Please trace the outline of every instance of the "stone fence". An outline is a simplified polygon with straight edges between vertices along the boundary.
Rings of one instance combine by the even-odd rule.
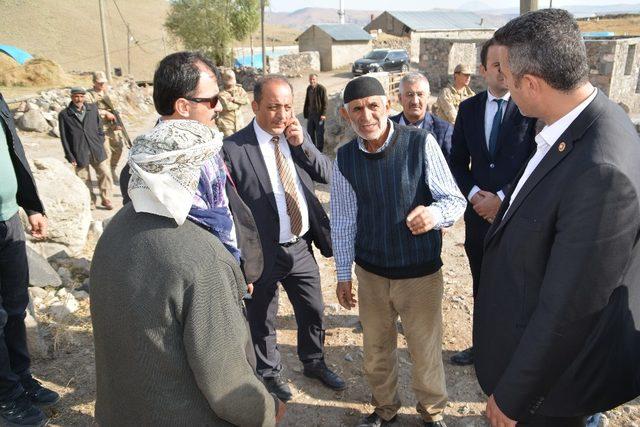
[[[306,74],[320,71],[320,54],[316,51],[309,51],[293,54],[284,55],[273,57],[268,55],[267,59],[270,73],[283,75],[287,77],[300,77]]]

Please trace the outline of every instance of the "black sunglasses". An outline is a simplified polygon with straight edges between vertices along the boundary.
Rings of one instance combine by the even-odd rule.
[[[204,102],[208,102],[209,104],[209,108],[213,109],[214,108],[216,107],[219,101],[219,96],[217,95],[209,98],[184,97],[184,99],[194,102],[199,102],[197,103]]]

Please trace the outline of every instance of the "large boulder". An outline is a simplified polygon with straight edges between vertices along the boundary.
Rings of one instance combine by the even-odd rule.
[[[51,266],[48,261],[28,245],[27,250],[27,255],[29,270],[29,285],[32,286],[42,288],[49,286],[57,288],[62,285],[62,281],[59,275]]]
[[[89,191],[83,181],[79,178],[61,161],[51,158],[34,159],[32,170],[38,189],[40,197],[44,205],[48,219],[48,238],[43,241],[29,241],[30,246],[46,258],[61,251],[65,251],[70,255],[77,255],[85,246],[92,217],[90,207],[90,196]]]
[[[29,131],[42,132],[44,133],[49,131],[51,127],[43,115],[42,111],[38,109],[31,109],[24,113],[19,119],[17,123],[18,128],[25,131]]]

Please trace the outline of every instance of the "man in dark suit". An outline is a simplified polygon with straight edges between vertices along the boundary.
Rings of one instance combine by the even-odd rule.
[[[0,417],[4,424],[18,426],[44,426],[48,419],[38,407],[52,405],[60,399],[58,394],[45,388],[30,375],[30,363],[25,324],[25,311],[29,302],[28,286],[29,282],[29,272],[24,234],[18,211],[19,207],[23,208],[27,214],[32,236],[37,239],[46,237],[47,223],[43,207],[20,140],[9,109],[0,93],[0,297]]]
[[[309,85],[306,90],[306,95],[303,110],[303,117],[308,120],[307,125],[307,129],[315,146],[322,152],[324,145],[324,129],[326,117],[326,111],[328,102],[327,97],[326,88],[322,85],[318,83],[318,75],[314,73],[309,75]]]
[[[498,53],[499,49],[494,39],[490,39],[482,46],[480,71],[487,85],[487,89],[461,103],[454,129],[450,167],[460,189],[469,201],[465,214],[465,251],[467,255],[472,276],[474,299],[477,294],[483,255],[483,242],[487,231],[511,183],[534,149],[535,119],[523,117],[511,97],[502,73],[501,73]],[[458,365],[473,365],[473,347],[452,355],[451,362]]]
[[[413,72],[405,75],[401,80],[399,84],[399,89],[400,101],[404,112],[388,117],[393,121],[402,125],[412,126],[424,129],[434,134],[435,138],[443,153],[446,161],[449,161],[451,146],[451,139],[453,131],[453,126],[448,122],[426,111],[428,106],[427,101],[430,94],[430,88],[428,80],[422,73]]]
[[[96,198],[92,188],[92,182],[90,172],[90,165],[96,172],[101,198],[101,205],[108,210],[113,210],[111,196],[113,183],[111,171],[108,165],[104,142],[104,135],[97,105],[84,102],[86,91],[80,87],[73,87],[71,91],[71,101],[66,109],[62,110],[59,114],[59,124],[60,136],[66,160],[73,166],[77,176],[84,180],[90,192],[92,208],[95,206]]]
[[[505,199],[486,237],[481,279],[474,310],[474,341],[476,373],[481,387],[489,396],[486,414],[493,426],[584,426],[586,415],[612,408],[640,394],[640,177],[640,139],[625,112],[588,82],[589,70],[584,43],[577,23],[568,12],[560,9],[544,9],[515,18],[495,33],[500,49],[500,63],[513,99],[524,116],[539,118],[548,125],[535,137],[536,150]]]
[[[280,354],[277,347],[275,323],[278,307],[278,281],[282,284],[293,306],[298,327],[298,355],[304,366],[304,375],[319,379],[331,389],[345,389],[345,382],[326,366],[324,359],[323,305],[319,273],[311,248],[312,241],[325,257],[332,256],[329,219],[314,193],[313,181],[327,183],[331,173],[331,161],[318,151],[293,115],[293,90],[285,78],[277,76],[267,76],[255,85],[252,107],[256,117],[248,126],[226,139],[223,148],[228,166],[239,195],[251,210],[256,222],[264,256],[264,265],[261,278],[255,283],[253,298],[247,305],[248,317],[257,358],[257,371],[263,378],[268,388],[282,400],[288,400],[292,397],[290,389],[280,374],[282,369]]]

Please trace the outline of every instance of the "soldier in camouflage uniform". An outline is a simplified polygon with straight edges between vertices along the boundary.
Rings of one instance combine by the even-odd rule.
[[[220,113],[216,121],[218,127],[225,137],[231,135],[241,129],[244,125],[240,108],[249,102],[247,94],[241,85],[237,85],[234,72],[230,70],[223,72],[222,78],[224,87],[219,93],[219,98],[223,109]]]
[[[475,94],[469,87],[470,79],[473,72],[472,68],[463,64],[458,64],[454,70],[454,82],[442,90],[436,102],[434,110],[435,114],[454,125],[457,115],[459,106],[462,101],[475,95]]]
[[[106,75],[102,72],[98,71],[93,74],[93,88],[87,92],[87,103],[93,103],[97,104],[99,112],[103,125],[103,130],[105,137],[105,150],[107,154],[107,160],[110,165],[113,181],[117,186],[119,183],[119,177],[116,172],[116,168],[123,152],[124,140],[121,127],[117,124],[115,115],[116,109],[113,102],[107,93],[108,89]]]

